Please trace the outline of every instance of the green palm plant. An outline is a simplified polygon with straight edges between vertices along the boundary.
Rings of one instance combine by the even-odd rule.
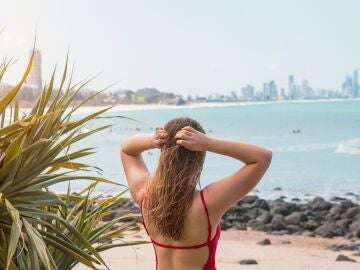
[[[88,172],[96,167],[74,161],[80,158],[94,153],[93,148],[84,148],[77,150],[72,150],[71,146],[89,136],[108,127],[102,126],[85,132],[81,130],[83,126],[112,107],[106,108],[77,119],[72,115],[94,95],[76,105],[74,102],[79,92],[90,80],[72,84],[72,73],[68,79],[68,58],[66,61],[58,90],[54,88],[56,69],[54,71],[49,82],[42,90],[40,97],[29,113],[20,116],[19,106],[17,96],[30,71],[34,54],[32,54],[26,69],[19,83],[0,98],[0,269],[70,269],[80,262],[94,269],[98,265],[107,266],[99,252],[118,246],[144,243],[144,241],[121,242],[111,240],[120,239],[130,233],[136,233],[139,229],[136,222],[137,215],[125,212],[117,218],[110,221],[103,220],[115,212],[114,207],[125,200],[122,193],[110,198],[103,199],[90,196],[91,192],[99,182],[116,184],[110,180]],[[70,188],[67,194],[57,194],[50,191],[48,187],[61,182],[69,182],[78,180],[90,180],[91,184],[80,194],[70,194]],[[9,66],[9,62],[3,61],[0,65],[0,81]],[[113,226],[120,221],[120,227]]]

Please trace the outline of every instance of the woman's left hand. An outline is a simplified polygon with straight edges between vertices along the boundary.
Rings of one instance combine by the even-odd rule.
[[[168,136],[167,132],[162,128],[158,127],[156,128],[155,129],[155,134],[153,136],[153,144],[154,148],[159,148],[167,142]]]

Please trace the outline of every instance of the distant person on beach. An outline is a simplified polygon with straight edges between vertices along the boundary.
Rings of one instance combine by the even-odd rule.
[[[134,136],[121,143],[121,157],[131,194],[134,199],[140,206],[144,226],[153,244],[156,258],[156,270],[198,270],[202,269],[215,270],[215,256],[217,244],[221,232],[220,221],[224,213],[245,195],[252,190],[263,176],[271,163],[272,154],[270,150],[254,145],[242,142],[225,140],[207,136],[199,123],[191,118],[178,118],[170,121],[162,128],[156,128],[155,135],[141,136]],[[244,163],[237,171],[214,182],[199,190],[197,188],[207,151],[231,157]],[[142,152],[156,148],[161,148],[159,163],[153,175],[149,172],[141,156]]]

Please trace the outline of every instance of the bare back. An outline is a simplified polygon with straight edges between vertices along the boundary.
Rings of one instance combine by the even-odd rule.
[[[153,228],[151,220],[144,216],[144,222],[148,233],[153,242],[168,246],[163,247],[157,244],[154,244],[154,248],[157,256],[157,270],[170,269],[178,270],[176,269],[202,270],[207,262],[210,254],[208,245],[203,245],[208,239],[208,222],[205,208],[201,199],[200,193],[197,189],[194,193],[194,199],[191,206],[186,213],[182,240],[178,241],[175,241],[167,237],[162,236]],[[219,223],[219,218],[215,218],[209,213],[211,228],[211,239],[214,239],[217,232],[217,226]],[[167,248],[169,246],[178,247],[192,247],[202,245],[204,246],[196,248]],[[206,195],[204,195],[204,199],[206,200]],[[144,199],[146,200],[146,195]]]

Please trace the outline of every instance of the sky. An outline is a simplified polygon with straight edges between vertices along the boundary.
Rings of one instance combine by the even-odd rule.
[[[75,67],[75,79],[80,80],[101,73],[90,85],[95,91],[116,82],[114,89],[120,88],[136,90],[145,87],[154,87],[162,91],[189,94],[228,93],[233,90],[238,92],[245,84],[251,84],[260,90],[264,81],[275,80],[279,86],[287,89],[288,74],[294,74],[297,84],[306,78],[313,88],[339,89],[346,75],[351,75],[354,69],[360,69],[360,0],[217,0],[184,0],[180,1],[158,0],[97,0],[0,0],[0,28],[6,28],[0,35],[0,59],[5,56],[12,57],[17,60],[3,81],[15,84],[25,67],[29,52],[33,45],[36,31],[36,47],[41,50],[43,61],[43,80],[47,82],[55,64],[62,65],[69,49],[70,61]]]

